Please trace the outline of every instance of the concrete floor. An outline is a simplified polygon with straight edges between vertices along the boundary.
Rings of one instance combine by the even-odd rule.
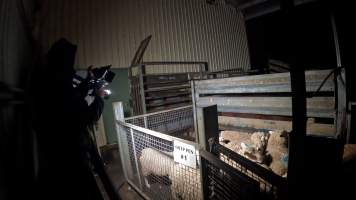
[[[113,146],[108,146],[102,149],[102,156],[105,163],[107,172],[111,179],[122,200],[144,200],[126,183],[122,168],[121,161],[117,146],[115,145],[111,145]]]

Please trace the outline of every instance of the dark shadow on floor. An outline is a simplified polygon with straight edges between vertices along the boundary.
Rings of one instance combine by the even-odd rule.
[[[126,183],[122,168],[120,156],[117,145],[108,145],[102,148],[101,149],[102,155],[103,161],[104,159],[106,169],[108,174],[112,181],[122,200],[142,200],[141,196],[140,196]]]

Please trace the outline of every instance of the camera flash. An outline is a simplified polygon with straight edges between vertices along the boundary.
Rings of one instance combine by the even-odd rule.
[[[103,90],[105,91],[107,95],[111,95],[111,91],[108,89]]]

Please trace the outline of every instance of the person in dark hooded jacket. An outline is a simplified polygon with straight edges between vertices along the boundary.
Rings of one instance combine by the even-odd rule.
[[[77,47],[64,39],[60,39],[50,49],[46,57],[46,64],[32,78],[32,91],[34,95],[33,104],[34,114],[34,128],[37,134],[40,157],[38,179],[38,192],[40,199],[101,199],[95,180],[88,165],[87,148],[90,142],[88,129],[88,126],[99,119],[103,109],[102,91],[98,91],[92,104],[88,105],[84,98],[87,93],[86,82],[84,81],[78,88],[74,88],[72,82],[75,71],[73,67],[75,59],[75,55]]]

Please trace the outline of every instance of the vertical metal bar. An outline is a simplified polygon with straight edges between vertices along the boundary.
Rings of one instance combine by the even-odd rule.
[[[211,152],[212,148],[212,144],[214,144],[218,142],[219,133],[218,124],[218,118],[217,107],[218,106],[214,105],[213,106],[199,107],[197,109],[197,116],[199,140],[199,144],[202,149]]]
[[[347,125],[347,101],[346,86],[345,69],[341,67],[340,71],[337,71],[335,75],[336,75],[337,87],[337,101],[336,99],[337,105],[337,119],[336,124],[337,132],[337,136],[340,136],[345,139],[345,132]]]
[[[144,127],[147,128],[148,128],[147,117],[148,116],[144,116]]]
[[[135,164],[136,166],[135,165],[138,175],[139,187],[142,191],[142,189],[141,174],[139,170],[137,156],[135,141],[133,133],[133,129],[131,128],[130,127],[130,131],[132,143],[134,155]]]
[[[139,98],[138,99],[137,91],[138,85],[137,78],[137,74],[134,74],[134,70],[137,68],[134,66],[130,66],[128,76],[129,74],[129,78],[130,86],[129,84],[130,90],[130,95],[132,99],[130,99],[130,103],[133,108],[133,114],[135,115],[140,114],[139,109],[139,107],[137,106]]]
[[[126,130],[122,128],[122,126],[115,123],[116,127],[117,137],[120,157],[121,159],[122,166],[126,180],[128,180],[132,178],[132,169],[130,160],[128,156],[129,156],[128,142],[127,141]],[[120,121],[124,121],[124,114],[123,103],[121,102],[113,102],[112,105],[113,105],[115,120]]]
[[[195,88],[195,82],[193,79],[191,82],[191,92],[193,111],[193,116],[194,130],[196,137],[196,142],[199,142],[199,138],[197,122],[197,117],[196,102],[197,100]],[[198,96],[199,98],[199,93]]]
[[[135,99],[136,111],[135,115],[138,115],[143,114],[141,100],[141,95],[140,88],[139,79],[139,75],[137,75],[135,79],[136,86],[135,89]]]
[[[348,143],[350,143],[351,135],[351,121],[352,117],[351,119],[352,104],[350,101],[348,104],[348,112],[349,112],[347,116],[347,128],[346,139],[346,143],[350,144]]]
[[[200,79],[203,79],[203,65],[199,64],[200,76],[199,80]]]
[[[140,65],[142,66],[139,66],[138,71],[139,69],[139,79],[140,91],[141,101],[142,111],[143,113],[141,114],[146,114],[147,111],[146,110],[145,92],[145,90],[143,80],[143,69],[144,65]]]
[[[212,152],[212,149],[215,142],[218,142],[218,138],[219,134],[218,126],[217,105],[202,107],[197,108],[198,127],[199,131],[198,130],[199,138],[199,144],[201,151],[205,151]],[[208,167],[205,158],[200,157],[200,164],[201,162],[200,169],[202,186],[201,189],[201,193],[204,199],[208,199],[209,193],[209,186],[210,182],[207,173]]]
[[[137,101],[135,97],[136,97],[136,94],[135,89],[136,85],[132,74],[133,66],[130,66],[128,69],[129,85],[130,99],[130,104],[132,108],[131,111],[130,109],[131,114],[136,114],[137,111],[136,106],[136,101]]]
[[[292,97],[292,131],[289,135],[289,146],[288,173],[288,191],[291,199],[298,198],[305,192],[306,176],[307,172],[305,162],[306,156],[305,152],[306,132],[306,95],[305,78],[304,65],[298,65],[298,59],[299,43],[297,42],[298,38],[293,38],[299,34],[297,34],[298,28],[297,18],[295,13],[294,2],[293,0],[281,0],[281,8],[285,15],[283,19],[285,24],[287,37],[290,43],[289,60],[291,69],[290,74]]]
[[[331,26],[333,34],[334,43],[335,51],[336,55],[337,67],[341,67],[341,61],[339,43],[337,33],[335,20],[334,15],[332,11],[330,11],[330,18]],[[334,83],[335,105],[336,113],[335,111],[334,124],[335,128],[336,126],[336,131],[335,136],[337,136],[339,132],[339,124],[338,115],[339,117],[338,108],[338,73],[336,72],[332,75],[334,75]]]
[[[342,66],[341,61],[340,49],[338,37],[336,24],[335,21],[334,13],[332,11],[330,14],[330,18],[332,27],[334,43],[335,47],[337,63],[337,66],[340,67]]]
[[[200,167],[200,171],[201,177],[200,175],[201,187],[201,195],[203,198],[204,199],[209,199],[209,183],[208,170],[207,161],[201,156],[199,156]]]
[[[345,128],[347,128],[347,103],[346,84],[345,69],[340,67],[342,67],[341,59],[339,42],[336,24],[334,14],[332,11],[330,14],[330,19],[332,27],[335,50],[337,62],[337,67],[339,67],[340,71],[337,70],[335,74],[334,74],[336,82],[335,89],[335,101],[337,105],[336,120],[335,119],[336,133],[336,137],[341,136],[341,137],[346,139],[347,143],[349,138],[345,132]]]

